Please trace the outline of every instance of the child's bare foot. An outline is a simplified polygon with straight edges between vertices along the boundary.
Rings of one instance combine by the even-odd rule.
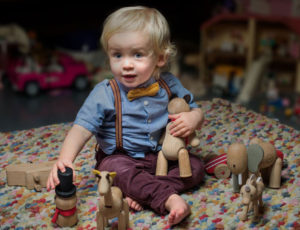
[[[177,224],[183,220],[184,218],[190,214],[190,208],[189,206],[182,197],[177,194],[172,194],[167,200],[165,204],[166,209],[169,210],[169,214],[168,221],[171,226]]]
[[[136,211],[142,211],[143,209],[143,207],[138,203],[129,197],[126,197],[126,199],[130,208]]]

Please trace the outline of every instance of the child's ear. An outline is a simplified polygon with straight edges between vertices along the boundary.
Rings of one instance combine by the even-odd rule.
[[[167,56],[162,54],[161,53],[158,57],[157,64],[158,67],[162,67],[166,64],[167,60]]]

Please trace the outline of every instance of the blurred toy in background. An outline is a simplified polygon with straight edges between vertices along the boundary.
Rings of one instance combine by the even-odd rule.
[[[266,86],[267,84],[265,96],[267,98],[260,104],[259,111],[263,114],[268,114],[266,115],[271,116],[278,115],[282,110],[284,115],[284,116],[288,118],[292,117],[294,114],[293,115],[292,101],[290,96],[282,96],[278,87],[274,78],[274,76],[270,75],[272,76],[267,79]]]
[[[4,72],[5,64],[5,59],[7,50],[6,41],[0,37],[0,90],[4,88],[3,79],[2,81],[2,76]]]
[[[0,89],[7,84],[6,83],[5,81],[8,80],[4,78],[5,68],[6,66],[9,47],[16,47],[19,53],[24,54],[28,53],[30,50],[30,42],[25,30],[20,26],[15,24],[10,24],[6,25],[1,25],[0,28]]]
[[[25,54],[29,52],[30,50],[30,41],[25,30],[20,26],[15,24],[9,24],[7,25],[1,25],[0,28],[0,37],[4,40],[6,41],[7,45],[17,45],[18,47],[19,52]]]
[[[300,117],[300,97],[299,95],[296,99],[294,107],[294,114],[299,117]]]
[[[91,82],[92,86],[94,86],[105,79],[109,79],[113,77],[109,69],[109,64],[107,60],[106,56],[103,50],[99,46],[99,37],[100,35],[98,30],[91,30],[88,29],[84,30],[80,30],[64,34],[63,36],[59,37],[54,41],[57,47],[57,50],[68,54],[76,60],[80,61],[85,63],[87,69],[92,76]]]
[[[230,65],[219,65],[214,68],[213,81],[213,93],[217,95],[217,96],[226,97],[236,97],[241,87],[244,73],[244,69],[242,67]]]
[[[16,91],[24,92],[30,96],[35,96],[42,90],[64,87],[73,87],[78,90],[83,90],[88,88],[91,78],[90,74],[87,69],[84,63],[76,60],[69,55],[61,52],[53,52],[51,56],[40,62],[32,55],[27,55],[9,60],[6,70],[7,77]]]
[[[5,60],[0,64],[1,82],[5,83],[3,85],[12,86],[15,91],[25,92],[28,96],[35,96],[42,90],[66,87],[73,87],[78,90],[82,90],[87,89],[91,82],[93,73],[95,72],[95,68],[88,68],[92,65],[84,61],[75,58],[66,52],[51,48],[46,47],[38,38],[36,31],[25,31],[22,27],[15,25],[8,25],[6,26],[0,26],[1,56],[1,60]],[[77,40],[74,36],[72,40]]]
[[[275,80],[271,79],[268,82],[267,91],[266,96],[270,103],[275,102],[279,99],[279,94],[277,86],[276,88]]]

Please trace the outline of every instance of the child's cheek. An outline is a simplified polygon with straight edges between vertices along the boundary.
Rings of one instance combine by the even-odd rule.
[[[114,75],[116,76],[116,74],[117,76],[120,70],[120,65],[118,63],[111,61],[110,62],[110,67],[113,74]]]

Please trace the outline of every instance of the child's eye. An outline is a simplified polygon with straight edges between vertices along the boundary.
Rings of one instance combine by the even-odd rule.
[[[136,53],[135,56],[137,58],[141,58],[143,55],[140,53]]]
[[[115,58],[121,58],[123,56],[119,53],[114,53],[113,56]]]

